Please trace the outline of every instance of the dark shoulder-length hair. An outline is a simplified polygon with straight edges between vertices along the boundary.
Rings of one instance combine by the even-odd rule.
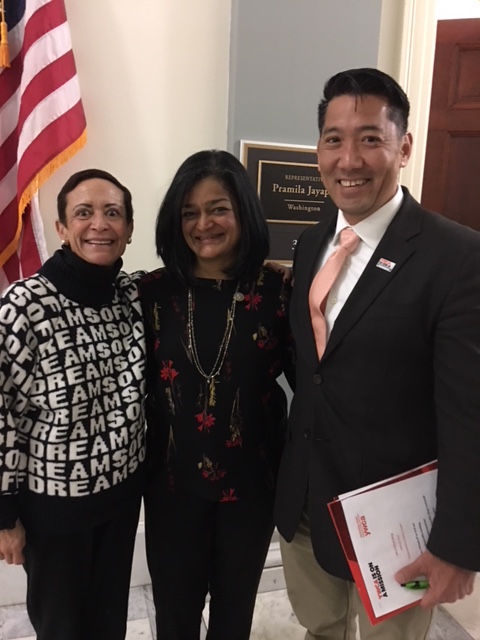
[[[131,192],[111,174],[101,169],[91,168],[79,171],[70,176],[59,192],[57,198],[57,208],[58,218],[61,223],[66,225],[66,206],[68,194],[76,188],[81,183],[87,180],[98,179],[109,181],[122,191],[124,200],[126,222],[129,223],[133,221],[133,208]]]
[[[157,253],[162,259],[169,274],[184,283],[191,282],[194,278],[193,274],[196,257],[185,241],[182,230],[182,207],[191,191],[201,180],[211,177],[217,179],[228,192],[233,201],[240,229],[240,238],[235,262],[225,275],[245,282],[252,280],[258,272],[269,251],[269,237],[267,225],[258,196],[245,168],[237,158],[228,152],[220,150],[205,150],[196,153],[187,158],[178,169],[160,207],[156,223],[156,243]]]

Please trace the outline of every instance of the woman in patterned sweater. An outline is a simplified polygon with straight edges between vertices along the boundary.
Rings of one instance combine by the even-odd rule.
[[[161,206],[156,225],[157,249],[166,266],[145,277],[140,288],[146,323],[147,357],[147,463],[149,476],[146,502],[147,554],[157,614],[157,637],[163,640],[193,640],[198,637],[206,594],[211,593],[208,640],[245,640],[249,638],[256,593],[273,529],[273,506],[275,478],[286,425],[286,397],[276,379],[284,371],[292,381],[293,347],[288,322],[289,287],[280,274],[262,266],[269,249],[267,226],[257,196],[244,167],[233,155],[223,151],[202,151],[188,158],[177,172]]]
[[[64,245],[41,268],[36,275],[13,284],[0,300],[0,557],[9,563],[24,564],[27,575],[27,609],[39,640],[122,640],[125,636],[131,564],[144,478],[144,426],[145,350],[142,314],[137,284],[140,273],[131,275],[121,272],[122,256],[133,231],[133,210],[130,192],[108,173],[93,169],[74,174],[59,192],[57,229]]]

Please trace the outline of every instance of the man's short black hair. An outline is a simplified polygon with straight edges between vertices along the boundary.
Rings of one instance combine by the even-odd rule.
[[[407,133],[410,107],[408,98],[403,90],[397,82],[387,74],[374,68],[361,68],[343,71],[333,76],[324,84],[324,97],[318,106],[318,126],[321,135],[324,126],[327,108],[330,102],[335,98],[346,95],[361,98],[367,96],[376,96],[385,98],[389,108],[389,119],[395,123],[401,135]]]

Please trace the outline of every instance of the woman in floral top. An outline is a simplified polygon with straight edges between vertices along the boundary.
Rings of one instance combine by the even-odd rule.
[[[198,640],[206,593],[211,594],[208,640],[245,640],[249,638],[256,593],[273,530],[274,483],[286,425],[286,396],[275,379],[284,371],[292,385],[293,347],[288,322],[289,285],[284,282],[281,274],[262,266],[269,249],[268,232],[257,195],[242,164],[233,156],[225,151],[202,151],[188,158],[179,168],[160,208],[156,228],[157,251],[166,266],[144,277],[141,289],[146,321],[148,358],[147,435],[147,457],[149,461],[149,489],[145,498],[147,553],[157,614],[157,637],[166,640]]]

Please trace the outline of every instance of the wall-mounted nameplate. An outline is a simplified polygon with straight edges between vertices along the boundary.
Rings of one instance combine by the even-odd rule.
[[[292,262],[294,245],[304,229],[337,210],[323,184],[318,171],[316,147],[246,141],[241,141],[241,160],[257,190],[269,226],[271,247],[269,258],[288,264]]]

